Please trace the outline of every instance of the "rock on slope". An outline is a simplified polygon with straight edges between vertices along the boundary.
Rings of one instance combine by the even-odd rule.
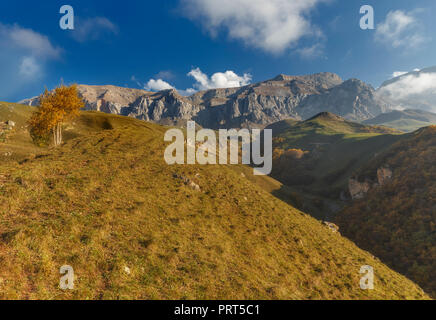
[[[389,104],[374,95],[374,89],[358,80],[351,80],[343,82],[338,75],[331,73],[320,73],[315,75],[297,76],[279,75],[274,79],[238,88],[214,89],[200,92],[188,97],[183,97],[174,90],[169,90],[153,93],[147,91],[109,86],[93,86],[79,85],[79,91],[85,99],[87,110],[96,110],[114,114],[125,115],[164,124],[176,124],[182,120],[192,119],[202,126],[215,129],[220,128],[263,127],[274,122],[289,118],[305,119],[323,111],[331,111],[352,120],[365,120],[376,116],[389,109]],[[28,105],[37,105],[37,98],[21,101]]]

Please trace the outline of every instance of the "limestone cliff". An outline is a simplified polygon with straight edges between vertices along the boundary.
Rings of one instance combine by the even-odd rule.
[[[195,120],[200,126],[216,129],[220,128],[261,127],[287,118],[306,119],[324,111],[328,111],[352,120],[363,120],[374,117],[389,109],[389,104],[377,98],[372,87],[358,80],[351,80],[344,82],[338,75],[331,73],[320,73],[315,75],[297,76],[280,75],[273,79],[238,88],[216,89],[198,92],[191,96],[183,97],[174,90],[167,90],[155,93],[137,89],[124,88],[113,86],[97,86],[79,85],[78,89],[86,104],[86,109],[128,116],[164,124],[175,124],[190,119]],[[38,105],[38,98],[33,98],[20,102],[28,105]]]
[[[370,179],[365,179],[365,181],[361,182],[356,178],[349,178],[349,192],[353,200],[359,199],[363,199],[371,188],[382,186],[388,182],[392,178],[393,172],[389,167],[382,167],[377,170],[377,181],[375,182]]]

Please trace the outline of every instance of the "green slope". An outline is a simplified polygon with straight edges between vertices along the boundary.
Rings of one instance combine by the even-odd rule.
[[[317,209],[312,206],[306,210],[321,218],[326,218],[327,213],[339,204],[330,202],[334,200],[339,200],[341,193],[347,190],[348,180],[354,171],[394,143],[403,138],[399,131],[385,127],[367,126],[345,120],[330,113],[322,113],[309,120],[300,122],[288,120],[274,124],[268,127],[273,130],[275,152],[272,176],[286,185],[291,187],[306,197],[310,195],[317,197],[320,202]],[[300,149],[305,155],[296,157],[290,149]],[[307,202],[314,203],[311,197]]]
[[[427,111],[419,110],[411,110],[396,110],[388,113],[382,114],[372,119],[364,121],[363,123],[369,125],[380,125],[396,129],[405,132],[412,132],[424,127],[432,125],[436,125],[436,114]]]
[[[252,181],[253,177],[242,176],[237,166],[168,166],[163,159],[163,135],[166,128],[137,120],[93,112],[83,112],[75,124],[66,128],[66,143],[58,149],[45,149],[18,161],[11,159],[0,163],[0,298],[51,299],[351,299],[417,299],[428,298],[415,284],[387,267],[371,255],[310,217],[279,200]],[[76,277],[74,291],[59,291],[59,268],[63,265],[73,265]],[[361,265],[372,265],[375,270],[375,289],[367,292],[359,288],[360,270]],[[200,185],[200,190],[194,190],[184,183],[185,177]],[[10,139],[3,148],[30,142]]]

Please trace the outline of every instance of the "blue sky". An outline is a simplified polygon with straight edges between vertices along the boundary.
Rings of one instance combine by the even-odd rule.
[[[251,82],[263,81],[279,74],[306,74],[326,71],[338,73],[343,79],[358,78],[376,87],[396,73],[436,65],[436,43],[434,39],[436,4],[435,0],[377,0],[236,0],[96,1],[50,0],[46,1],[1,1],[0,6],[0,100],[15,101],[37,95],[46,87],[52,88],[63,79],[65,83],[106,84],[158,90],[170,85],[185,93],[207,88],[242,85]],[[375,30],[362,30],[359,26],[361,5],[372,5],[375,11]],[[73,6],[75,17],[75,30],[61,30],[59,8],[66,4]]]

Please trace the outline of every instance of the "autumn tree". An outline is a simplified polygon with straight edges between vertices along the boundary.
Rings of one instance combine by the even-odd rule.
[[[64,123],[70,121],[79,115],[79,110],[84,107],[84,103],[78,94],[77,85],[68,86],[62,85],[51,91],[46,90],[39,98],[39,107],[33,114],[29,121],[29,125],[31,129],[31,135],[38,137],[43,137],[51,135],[52,133],[54,146],[59,146],[62,142],[62,127]]]

